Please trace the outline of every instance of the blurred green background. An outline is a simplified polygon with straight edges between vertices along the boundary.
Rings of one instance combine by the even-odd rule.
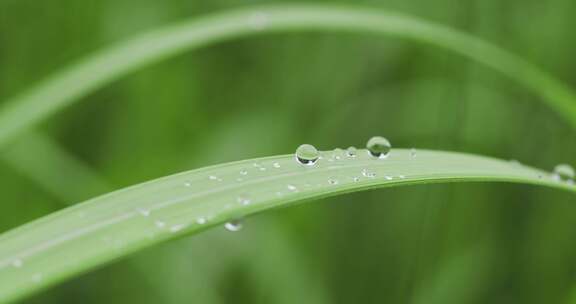
[[[265,36],[229,42],[163,61],[120,80],[44,122],[34,136],[22,137],[0,152],[0,232],[95,195],[167,174],[228,161],[292,152],[300,143],[311,143],[322,149],[363,145],[371,135],[384,135],[397,147],[454,150],[510,159],[548,169],[561,162],[576,162],[576,132],[524,88],[497,73],[441,49],[402,40],[343,34],[302,33]],[[217,229],[146,250],[37,295],[25,303],[519,303],[576,303],[576,206],[573,194],[527,186],[480,183],[418,186],[358,193],[266,213],[247,219],[243,231],[232,233]],[[0,103],[80,57],[141,32],[184,19],[247,5],[274,1],[192,0],[86,0],[0,0]],[[576,88],[576,41],[574,37],[576,2],[572,0],[376,0],[368,1],[338,1],[403,12],[476,34],[530,60]],[[69,176],[86,176],[94,182],[85,185]]]

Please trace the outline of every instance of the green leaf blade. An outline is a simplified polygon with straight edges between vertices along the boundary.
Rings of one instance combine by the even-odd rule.
[[[344,152],[322,152],[322,157],[314,167],[302,166],[290,155],[235,162],[186,172],[151,181],[111,193],[65,209],[8,232],[0,236],[0,297],[4,301],[17,299],[51,285],[129,254],[139,249],[161,243],[174,238],[195,233],[226,222],[277,207],[284,207],[309,200],[367,189],[426,183],[482,181],[524,183],[551,187],[576,192],[576,186],[567,182],[555,180],[551,174],[513,162],[459,153],[419,150],[415,154],[410,150],[394,149],[388,158],[382,160],[371,157],[366,150],[358,150],[357,157],[350,157]]]

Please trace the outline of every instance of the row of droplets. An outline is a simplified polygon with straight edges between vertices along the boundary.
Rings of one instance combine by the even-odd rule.
[[[380,136],[376,136],[369,139],[366,145],[369,154],[374,158],[383,159],[389,156],[391,148],[391,143],[385,138]],[[313,146],[309,144],[303,144],[298,147],[295,154],[296,161],[301,164],[307,166],[314,166],[318,161],[320,154],[318,150]],[[243,227],[241,218],[226,222],[224,226],[226,230],[233,232],[240,231]],[[238,202],[243,205],[247,205],[251,202],[248,196],[244,194],[238,197]],[[354,147],[349,147],[346,151],[346,155],[349,157],[357,157],[357,149]],[[365,177],[375,177],[374,173],[366,169],[361,172]],[[295,186],[290,184],[286,187],[293,192],[298,190]],[[329,183],[333,185],[338,183],[337,179],[329,178]],[[280,168],[280,163],[275,162],[272,167]],[[247,171],[245,169],[240,171],[240,175],[246,175]],[[263,168],[260,165],[255,167]]]
[[[391,145],[388,139],[380,136],[374,136],[367,141],[366,148],[370,156],[379,159],[384,159],[389,156],[391,149]],[[298,163],[305,166],[313,166],[317,164],[320,154],[318,150],[313,146],[309,144],[303,144],[296,149],[295,158]],[[236,219],[225,224],[224,227],[229,231],[235,232],[241,230],[242,226],[242,220]],[[354,147],[348,147],[345,152],[347,156],[353,158],[357,156],[358,150]],[[237,199],[241,204],[246,205],[250,204],[250,200],[246,195],[242,195]],[[364,169],[361,174],[366,177],[375,177],[375,173],[368,170]],[[338,180],[334,178],[330,178],[328,182],[333,185],[338,184]],[[288,185],[287,188],[292,192],[297,191],[297,188],[293,185]],[[240,175],[247,175],[247,170],[241,170]],[[280,163],[274,163],[273,167],[278,168],[280,167]],[[415,156],[415,151],[411,150],[411,155]],[[264,167],[256,166],[262,168]]]
[[[366,144],[367,153],[372,157],[376,159],[385,159],[390,155],[391,149],[391,145],[389,140],[380,136],[374,136],[369,139]],[[300,164],[304,166],[315,166],[320,158],[320,153],[313,145],[307,144],[302,144],[296,149],[295,156],[295,160]],[[558,181],[565,181],[572,183],[575,176],[575,171],[570,165],[564,164],[555,166],[552,178]],[[338,158],[344,154],[352,159],[358,155],[358,150],[354,147],[350,147],[345,150],[337,149],[333,159],[327,159],[330,161]],[[242,229],[242,219],[236,219],[227,223],[223,226],[229,231],[235,232]],[[241,194],[236,201],[243,205],[249,205],[251,201],[250,197],[246,194]],[[375,178],[375,173],[368,169],[363,169],[361,173],[364,177]],[[297,192],[296,186],[289,184],[286,188],[291,192]],[[329,178],[328,183],[332,185],[338,184],[337,178]],[[267,169],[260,164],[255,163],[254,167],[262,171]],[[208,221],[202,217],[197,220],[197,224],[204,224]],[[410,157],[414,158],[416,155],[416,149],[410,149]],[[219,178],[210,174],[209,179],[217,181],[223,181]],[[244,176],[248,174],[247,169],[242,169],[239,175]],[[280,168],[280,164],[277,162],[273,163],[273,168]],[[386,179],[391,180],[392,176],[385,176]],[[406,178],[400,174],[399,178]],[[360,181],[356,177],[353,181]]]
[[[380,136],[374,136],[367,141],[366,148],[370,156],[379,159],[384,159],[388,157],[390,153],[391,149],[391,145],[389,141],[385,138]],[[307,144],[303,144],[296,149],[295,156],[296,161],[301,164],[307,166],[312,166],[316,165],[320,157],[320,153],[313,145]],[[354,147],[349,147],[346,151],[346,155],[350,157],[356,157],[357,153],[357,149]]]

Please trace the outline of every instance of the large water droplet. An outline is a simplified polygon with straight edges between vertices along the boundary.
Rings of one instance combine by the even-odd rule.
[[[386,158],[389,154],[391,149],[391,145],[389,141],[385,138],[380,136],[374,136],[368,140],[366,147],[371,155],[378,158]]]
[[[242,222],[241,220],[234,220],[227,222],[225,225],[225,229],[229,231],[234,232],[240,231],[243,227]]]
[[[296,159],[299,163],[304,165],[311,166],[316,164],[319,156],[319,152],[318,151],[314,146],[307,144],[303,144],[298,147],[295,154]]]
[[[555,175],[558,179],[563,180],[569,180],[574,179],[575,175],[575,171],[573,167],[567,164],[560,164],[556,166],[555,165],[554,172]]]

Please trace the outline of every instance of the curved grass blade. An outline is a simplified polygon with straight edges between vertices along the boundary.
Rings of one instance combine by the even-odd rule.
[[[0,116],[0,145],[5,144],[7,140],[81,98],[126,74],[150,64],[180,53],[237,38],[268,33],[303,31],[328,31],[366,33],[400,37],[436,45],[460,54],[500,71],[541,96],[546,104],[576,127],[576,96],[567,86],[528,62],[485,41],[447,27],[397,13],[343,6],[325,5],[277,5],[238,10],[167,26],[144,34],[90,56],[50,77],[45,81],[7,102]]]
[[[288,206],[308,200],[374,188],[426,183],[480,181],[524,183],[552,187],[576,192],[573,182],[559,181],[548,173],[512,162],[458,153],[420,150],[415,154],[411,150],[395,149],[387,159],[376,159],[368,155],[367,150],[359,150],[357,155],[351,156],[343,152],[322,152],[322,157],[314,167],[298,164],[291,155],[235,162],[181,173],[120,190],[62,210],[0,235],[0,302],[14,300],[145,247],[185,235],[193,234],[213,226],[269,209]]]
[[[67,205],[104,193],[110,192],[113,188],[109,185],[84,163],[66,151],[56,143],[42,134],[28,132],[23,136],[19,137],[11,145],[0,152],[0,159],[15,170],[20,172],[46,191],[60,199],[63,205]],[[42,158],[38,157],[37,152],[42,150]]]

